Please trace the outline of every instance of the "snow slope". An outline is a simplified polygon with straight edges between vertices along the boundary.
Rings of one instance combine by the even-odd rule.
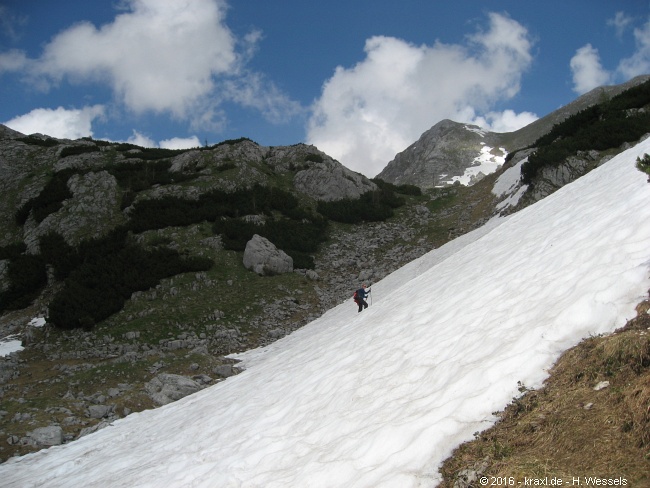
[[[2,486],[21,487],[124,487],[310,487],[428,487],[437,484],[439,465],[459,443],[473,438],[473,433],[493,424],[492,412],[502,409],[517,393],[517,381],[538,388],[559,354],[588,335],[612,331],[634,315],[634,308],[650,287],[650,183],[634,166],[636,157],[650,151],[648,139],[542,201],[506,219],[500,219],[409,264],[373,286],[373,305],[360,315],[351,301],[329,311],[317,320],[268,347],[240,355],[248,369],[236,377],[161,408],[132,415],[77,441],[0,464]]]

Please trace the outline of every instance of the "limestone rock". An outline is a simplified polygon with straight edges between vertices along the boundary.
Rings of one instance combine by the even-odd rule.
[[[54,231],[62,235],[68,244],[77,245],[81,240],[104,235],[114,228],[116,224],[123,220],[119,210],[119,189],[116,179],[106,171],[99,171],[73,175],[68,182],[68,187],[74,197],[63,202],[63,207],[55,213],[48,215],[42,222],[36,223],[30,216],[25,225],[25,243],[31,253],[38,253],[38,239],[49,232]]]
[[[310,167],[295,174],[294,181],[294,187],[299,191],[321,201],[334,201],[344,199],[358,199],[362,194],[377,189],[376,185],[361,174],[354,172],[328,157],[321,163],[315,163]]]
[[[201,385],[189,378],[180,375],[161,373],[143,386],[155,403],[160,406],[173,402],[198,391],[201,390]]]
[[[259,275],[268,275],[288,273],[293,271],[293,259],[284,252],[278,249],[267,239],[259,235],[255,234],[247,244],[244,252],[243,263],[246,269],[252,270]]]
[[[51,446],[63,444],[63,432],[61,426],[50,426],[48,427],[38,428],[28,434],[31,442],[32,443],[38,446]]]

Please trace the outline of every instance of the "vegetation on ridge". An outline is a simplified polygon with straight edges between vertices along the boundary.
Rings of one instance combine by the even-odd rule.
[[[650,80],[622,93],[603,103],[584,110],[555,125],[550,132],[539,138],[533,145],[537,149],[521,167],[522,180],[523,184],[534,184],[535,177],[543,167],[560,165],[567,157],[574,155],[579,151],[594,150],[601,151],[619,147],[623,143],[636,141],[642,136],[650,131]]]

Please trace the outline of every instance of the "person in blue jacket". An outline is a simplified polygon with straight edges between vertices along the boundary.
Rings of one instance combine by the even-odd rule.
[[[366,289],[366,284],[362,284],[362,287],[355,292],[353,297],[355,302],[359,306],[358,312],[362,312],[362,310],[368,307],[368,303],[365,300],[372,289]]]

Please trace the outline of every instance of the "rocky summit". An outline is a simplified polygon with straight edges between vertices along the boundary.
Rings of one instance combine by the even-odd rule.
[[[443,120],[424,133],[419,140],[395,156],[377,177],[396,184],[416,184],[424,188],[431,188],[451,185],[458,182],[467,186],[475,183],[489,174],[493,173],[504,164],[508,152],[503,145],[503,136],[482,130],[477,126],[458,123],[450,120]]]

